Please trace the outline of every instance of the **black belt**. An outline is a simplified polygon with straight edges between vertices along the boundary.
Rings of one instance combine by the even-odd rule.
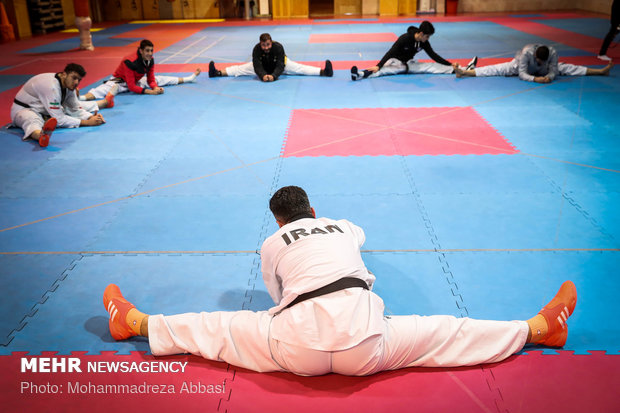
[[[309,299],[324,295],[349,288],[355,287],[359,287],[368,290],[368,286],[366,282],[358,278],[348,277],[344,277],[334,282],[322,287],[317,289],[300,295],[294,300],[285,307],[285,309],[292,307],[292,306]]]
[[[31,107],[27,104],[20,101],[16,99],[14,99],[14,103],[15,103],[21,106],[26,108],[30,108]]]

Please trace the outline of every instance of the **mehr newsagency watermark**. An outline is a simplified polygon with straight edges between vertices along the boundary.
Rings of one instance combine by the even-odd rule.
[[[226,384],[225,380],[221,383],[204,383],[200,381],[184,381],[180,383],[154,383],[146,380],[139,383],[98,383],[87,380],[68,380],[60,384],[47,382],[37,383],[33,380],[21,380],[20,385],[20,393],[25,394],[222,394],[226,392]],[[20,361],[20,373],[112,373],[119,374],[162,373],[166,374],[185,373],[188,361],[91,361],[84,363],[77,357],[22,357]]]

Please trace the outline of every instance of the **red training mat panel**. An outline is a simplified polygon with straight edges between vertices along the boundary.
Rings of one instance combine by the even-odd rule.
[[[292,112],[287,139],[283,151],[283,157],[322,156],[437,155],[500,154],[513,154],[519,152],[472,107],[433,107],[429,108],[371,108],[349,109],[297,109]]]

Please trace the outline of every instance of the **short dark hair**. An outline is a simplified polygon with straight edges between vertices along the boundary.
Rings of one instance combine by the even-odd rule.
[[[64,71],[67,75],[68,74],[73,72],[77,74],[81,77],[85,77],[86,73],[85,69],[80,65],[75,63],[70,63],[65,66]]]
[[[434,27],[431,22],[427,21],[423,21],[420,25],[418,31],[419,32],[421,32],[426,35],[432,35],[436,32],[435,31]]]
[[[276,219],[285,223],[288,223],[291,218],[299,214],[306,213],[312,213],[312,211],[308,197],[305,191],[301,187],[295,186],[285,186],[276,191],[270,200],[269,207],[271,211]]]
[[[153,43],[149,40],[148,39],[144,39],[140,42],[139,49],[146,49],[144,48],[151,46],[149,47],[154,47]]]
[[[535,57],[543,61],[547,61],[550,51],[549,53],[549,48],[546,46],[542,45],[537,47],[535,53]]]
[[[272,39],[269,33],[262,33],[259,37],[259,41],[262,43],[268,41],[272,41]]]

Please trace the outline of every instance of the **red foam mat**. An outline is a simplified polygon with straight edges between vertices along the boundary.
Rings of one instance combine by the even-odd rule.
[[[491,19],[492,22],[506,26],[519,31],[541,37],[550,41],[564,44],[579,49],[597,53],[601,45],[601,39],[557,28],[540,23],[516,18],[498,18],[496,19]]]
[[[598,351],[588,355],[577,355],[561,350],[559,355],[543,355],[536,350],[526,355],[514,356],[501,363],[465,368],[445,369],[413,368],[381,373],[366,377],[350,377],[331,374],[318,377],[301,377],[286,373],[257,373],[228,366],[224,363],[210,362],[195,356],[152,357],[136,352],[129,355],[115,355],[112,351],[90,356],[81,352],[55,357],[57,365],[69,357],[78,359],[82,372],[22,372],[22,363],[42,358],[54,358],[54,353],[33,357],[20,353],[0,357],[1,378],[0,402],[6,412],[39,411],[52,411],[75,412],[121,411],[254,412],[339,412],[375,412],[382,411],[411,412],[542,412],[551,413],[620,412],[620,400],[616,393],[620,377],[620,355],[608,355]],[[151,368],[160,363],[169,367],[169,372],[121,371],[109,372],[111,363],[124,363],[125,370]],[[89,363],[98,367],[87,372]],[[178,363],[187,363],[182,372]],[[53,368],[51,359],[47,364],[48,369]]]
[[[431,107],[429,108],[372,108],[350,109],[296,109],[292,114],[286,143],[283,152],[284,157],[317,156],[437,155],[472,154],[513,154],[519,152],[493,128],[484,119],[473,107]]]

